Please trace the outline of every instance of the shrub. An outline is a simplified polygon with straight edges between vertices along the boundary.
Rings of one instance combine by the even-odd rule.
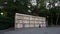
[[[0,17],[0,30],[5,29],[6,29],[13,26],[13,19],[9,17],[1,16]]]

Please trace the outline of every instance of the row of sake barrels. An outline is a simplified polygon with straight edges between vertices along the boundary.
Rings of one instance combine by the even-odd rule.
[[[16,18],[22,20],[20,19],[25,20],[36,20],[45,21],[45,18],[43,17],[37,17],[33,16],[35,17],[29,16],[25,17],[27,16],[16,16]]]
[[[31,27],[40,27],[38,26],[42,27],[46,27],[46,25],[44,24],[18,24],[20,23],[14,25],[17,25],[14,27],[19,28],[25,28],[28,27],[26,28]]]

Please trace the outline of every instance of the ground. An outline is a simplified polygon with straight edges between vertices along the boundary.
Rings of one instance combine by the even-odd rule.
[[[48,27],[46,28],[28,28],[16,29],[10,29],[4,30],[0,30],[0,34],[60,34],[60,27]]]

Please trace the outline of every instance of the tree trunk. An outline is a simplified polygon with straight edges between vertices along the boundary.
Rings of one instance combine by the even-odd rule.
[[[57,16],[56,22],[56,26],[57,25],[59,17],[59,13]]]
[[[53,19],[51,14],[51,27],[53,24]]]

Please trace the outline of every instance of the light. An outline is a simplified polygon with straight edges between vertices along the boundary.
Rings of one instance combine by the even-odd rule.
[[[46,4],[47,5],[49,5],[48,1]]]
[[[51,3],[47,2],[46,3],[46,9],[49,9],[49,4]]]
[[[4,7],[5,6],[0,6],[0,9],[3,9]]]
[[[30,8],[32,6],[27,6]]]
[[[30,1],[33,6],[37,5],[37,1],[35,0],[30,0]]]
[[[51,9],[53,7],[51,4]]]
[[[1,15],[3,15],[3,12],[1,12]]]
[[[32,10],[28,10],[29,14],[31,11]]]
[[[58,6],[58,3],[55,3],[55,6]]]
[[[16,0],[13,0],[13,2],[16,2]]]
[[[4,4],[7,4],[7,2],[4,2]]]

